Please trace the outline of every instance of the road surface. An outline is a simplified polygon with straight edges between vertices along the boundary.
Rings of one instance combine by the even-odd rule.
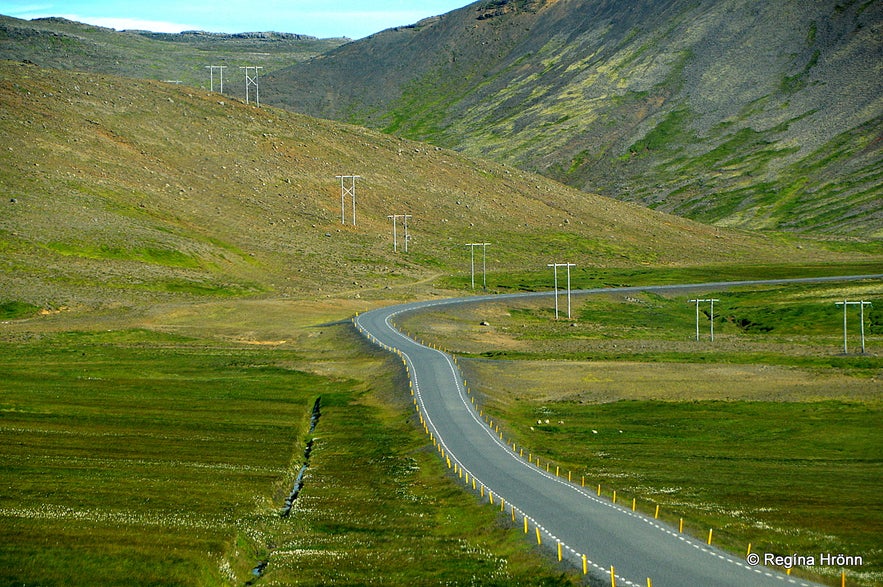
[[[550,292],[537,293],[483,296],[411,303],[369,311],[354,318],[355,326],[373,342],[400,356],[408,369],[416,405],[427,430],[445,460],[463,482],[509,513],[514,509],[517,524],[525,525],[532,540],[538,535],[543,544],[560,551],[563,557],[609,585],[612,566],[617,586],[646,587],[650,578],[654,587],[707,586],[733,587],[808,586],[815,584],[758,565],[752,566],[743,558],[714,548],[646,515],[631,511],[630,504],[614,504],[608,497],[599,497],[595,488],[581,486],[581,479],[571,481],[542,466],[502,439],[496,424],[485,420],[471,400],[453,356],[413,340],[395,328],[393,319],[405,313],[443,306],[483,303],[554,295]],[[882,278],[882,275],[829,278],[726,282],[672,286],[613,288],[575,291],[574,295],[652,291],[683,291],[741,286]]]

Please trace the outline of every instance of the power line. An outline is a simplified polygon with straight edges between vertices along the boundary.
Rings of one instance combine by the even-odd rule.
[[[205,66],[205,68],[210,70],[210,92],[214,92],[214,72],[217,68],[220,72],[220,91],[219,93],[223,94],[223,70],[228,66],[222,66],[213,65],[209,66]]]
[[[355,175],[337,175],[336,178],[340,179],[341,187],[341,223],[345,224],[345,196],[351,196],[352,204],[352,225],[356,226],[356,179],[362,178],[361,176]],[[346,180],[350,180],[350,185],[345,185]]]
[[[402,217],[404,224],[404,252],[408,253],[408,244],[409,238],[407,220],[412,217],[412,215],[406,214],[394,215],[388,215],[387,218],[392,220],[393,226],[393,230],[394,252],[397,252],[397,220]]]
[[[861,344],[862,354],[866,353],[865,352],[864,316],[864,308],[867,304],[869,306],[873,304],[868,301],[849,301],[845,300],[842,302],[836,302],[835,305],[843,305],[843,321],[844,343],[844,354],[848,353],[847,344],[847,307],[850,305],[860,305]]]
[[[551,264],[547,264],[548,267],[553,267],[555,295],[554,293],[555,301],[555,319],[557,320],[559,316],[558,303],[558,290],[557,267],[567,267],[567,311],[568,319],[571,319],[571,277],[570,268],[577,265],[570,263],[553,263]]]
[[[712,343],[714,340],[714,303],[721,301],[718,299],[693,299],[687,301],[690,303],[696,303],[696,340],[700,341],[699,324],[699,304],[702,303],[710,302],[711,306],[710,315],[710,336]]]
[[[481,246],[483,251],[482,262],[483,290],[487,290],[486,279],[486,247],[491,243],[471,243],[464,245],[471,248],[471,285],[473,290],[475,287],[475,278],[474,274],[475,272],[474,251],[476,246]]]
[[[259,70],[264,68],[261,66],[241,66],[240,69],[245,69],[246,89],[246,103],[250,103],[249,92],[249,87],[254,84],[256,97],[256,105],[260,108],[259,91]],[[250,70],[254,70],[254,75],[250,77],[249,72]]]

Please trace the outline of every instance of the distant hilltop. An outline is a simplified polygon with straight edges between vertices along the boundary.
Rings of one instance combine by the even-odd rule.
[[[128,32],[136,32],[143,35],[161,35],[184,36],[208,36],[217,39],[266,39],[270,40],[274,39],[287,40],[318,40],[318,37],[300,34],[269,31],[261,32],[223,33],[219,33],[197,30],[187,30],[180,33],[154,33],[147,31],[125,31]]]
[[[179,33],[167,33],[138,29],[125,29],[118,31],[167,40],[183,37],[210,37],[217,40],[230,39],[255,39],[301,41],[319,40],[319,38],[311,35],[270,31],[231,33],[223,33],[198,30],[186,30]],[[62,17],[52,17],[32,18],[33,23],[72,25],[80,25],[85,24]],[[111,28],[94,25],[88,25],[99,29],[116,30]],[[343,40],[352,41],[346,37],[338,37]]]

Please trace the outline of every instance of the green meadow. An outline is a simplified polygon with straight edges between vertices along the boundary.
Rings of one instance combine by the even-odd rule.
[[[175,324],[163,329],[119,328],[97,331],[28,328],[6,335],[0,345],[0,464],[0,585],[203,585],[440,584],[574,584],[573,571],[543,564],[543,558],[470,495],[460,490],[412,422],[399,364],[365,344],[345,321],[335,326],[294,328],[296,343],[233,340],[229,337],[174,333],[192,318],[164,318]],[[218,319],[234,328],[249,316],[233,303],[222,308],[210,304],[198,311],[204,320]],[[312,445],[303,486],[288,517],[279,516],[305,458],[306,443]],[[314,432],[308,430],[315,400],[322,406]]]
[[[219,568],[248,566],[248,557],[230,558],[230,551],[256,512],[270,513],[282,503],[273,499],[288,481],[314,398],[347,385],[277,366],[247,349],[208,347],[184,338],[136,330],[117,332],[69,332],[4,343],[0,371],[3,375],[2,418],[4,488],[0,510],[2,518],[4,582],[50,584],[109,584],[128,576],[147,584],[199,584],[219,575]]]
[[[879,533],[883,523],[879,502],[883,472],[883,430],[879,425],[883,409],[881,402],[831,401],[687,401],[621,400],[599,404],[548,398],[515,402],[487,400],[490,414],[508,423],[514,441],[556,468],[595,489],[600,484],[602,495],[627,506],[631,504],[647,515],[654,515],[658,504],[660,518],[676,528],[683,517],[684,531],[704,540],[712,529],[714,544],[744,556],[750,543],[754,552],[784,554],[840,553],[863,557],[864,565],[847,569],[851,585],[875,585],[881,575]],[[795,573],[839,585],[840,568],[798,569]]]

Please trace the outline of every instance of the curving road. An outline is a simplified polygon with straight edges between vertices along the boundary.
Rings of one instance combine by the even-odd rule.
[[[552,292],[482,296],[405,304],[370,311],[353,318],[357,328],[373,342],[401,356],[408,369],[416,404],[427,430],[454,471],[498,506],[502,498],[506,513],[514,510],[518,524],[525,523],[529,533],[539,535],[544,545],[560,550],[563,557],[609,583],[613,566],[617,585],[646,587],[650,578],[654,587],[696,586],[753,587],[792,585],[803,586],[816,585],[760,566],[750,566],[746,560],[705,544],[647,516],[597,496],[595,492],[532,463],[504,441],[495,426],[486,422],[474,405],[452,356],[417,342],[401,333],[393,324],[394,318],[404,313],[438,307],[547,296]],[[880,279],[883,275],[725,282],[671,286],[608,288],[576,291],[576,295],[649,291],[684,291],[737,286]]]

